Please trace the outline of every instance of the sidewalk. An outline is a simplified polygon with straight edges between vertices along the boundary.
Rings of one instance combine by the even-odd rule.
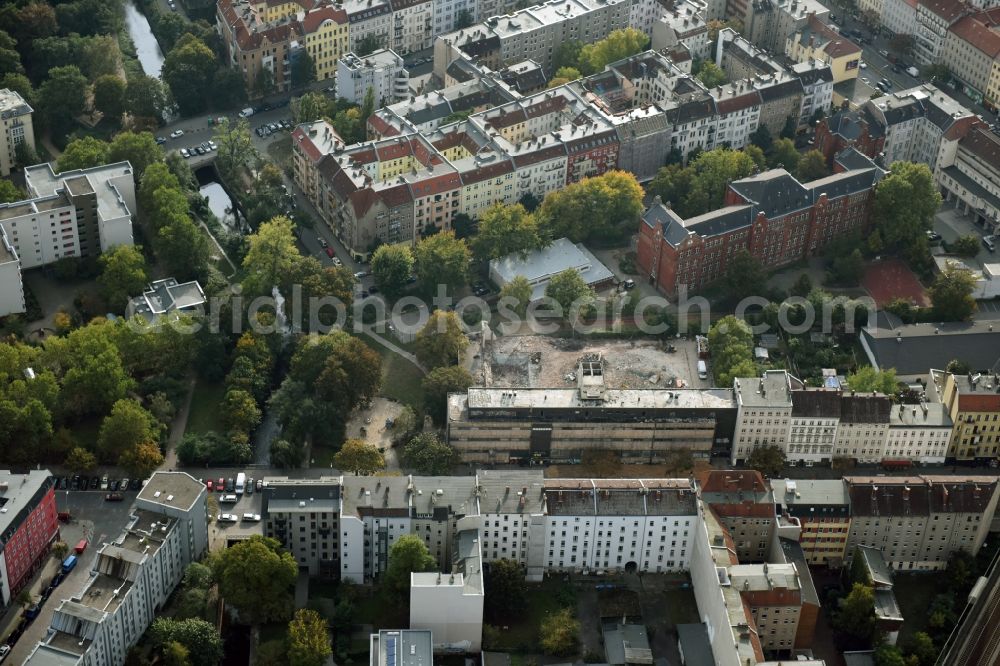
[[[197,379],[191,379],[189,383],[189,389],[184,403],[177,412],[171,425],[166,448],[164,462],[160,469],[173,470],[179,468],[176,450],[185,433],[193,397],[193,393]]]

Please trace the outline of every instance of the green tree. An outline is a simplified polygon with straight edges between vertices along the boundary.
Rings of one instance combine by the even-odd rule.
[[[204,280],[206,276],[209,250],[207,237],[192,221],[187,215],[175,217],[159,230],[154,246],[161,261],[173,276],[180,280],[195,279]]]
[[[523,257],[532,251],[543,247],[543,242],[534,216],[527,212],[521,204],[506,205],[497,203],[484,211],[480,217],[478,233],[473,240],[472,248],[476,258],[482,261],[497,259],[516,253]]]
[[[112,74],[108,74],[100,77],[95,81],[93,89],[94,105],[106,118],[118,122],[124,112],[127,86],[125,81],[119,77]]]
[[[486,573],[485,587],[489,590],[491,601],[487,609],[488,616],[492,622],[508,621],[517,617],[524,609],[527,596],[527,587],[524,571],[518,562],[506,558],[502,558],[489,563]]]
[[[433,369],[422,381],[424,410],[440,425],[444,425],[446,417],[447,401],[448,394],[467,390],[473,383],[473,378],[463,366],[444,366]]]
[[[897,646],[886,643],[882,643],[874,650],[873,659],[875,666],[906,666],[906,662],[901,651]]]
[[[898,380],[894,369],[882,371],[867,365],[857,367],[855,372],[847,377],[848,386],[854,391],[861,392],[877,392],[892,396],[896,392]]]
[[[415,352],[417,357],[424,366],[431,369],[444,366],[459,364],[468,344],[468,340],[463,331],[461,322],[455,312],[437,310],[429,316],[427,323],[417,334],[415,342]]]
[[[964,375],[969,374],[972,370],[971,366],[966,361],[958,359],[951,359],[946,366],[946,371],[953,374]]]
[[[470,250],[464,241],[456,239],[452,230],[435,234],[419,241],[413,250],[415,272],[421,287],[428,294],[435,293],[439,284],[456,289],[467,282],[469,264],[471,256]]]
[[[876,630],[874,608],[874,593],[872,588],[861,583],[854,583],[851,592],[841,602],[839,610],[834,614],[833,621],[834,627],[845,635],[853,646],[863,647],[870,646],[875,636]]]
[[[225,118],[215,126],[214,139],[218,146],[218,157],[221,167],[225,173],[233,175],[252,166],[258,158],[258,153],[252,142],[247,119],[241,119],[234,123]]]
[[[190,651],[181,643],[177,641],[170,641],[163,646],[161,650],[165,664],[168,666],[192,666],[192,662],[190,656]]]
[[[293,469],[300,466],[305,453],[304,448],[300,445],[292,443],[284,439],[274,439],[270,448],[270,459],[272,464],[277,467],[283,469]]]
[[[905,56],[911,55],[915,42],[913,35],[901,33],[893,36],[889,42],[889,48],[896,53]]]
[[[39,104],[47,118],[54,127],[62,128],[67,126],[72,119],[83,112],[86,106],[86,98],[88,86],[87,80],[81,72],[79,68],[73,65],[68,65],[49,70],[48,77],[41,85],[38,90]]]
[[[415,436],[406,445],[403,450],[402,460],[406,466],[415,469],[419,474],[440,476],[449,474],[457,459],[457,453],[451,446],[444,442],[434,433],[423,433]]]
[[[122,452],[118,459],[117,464],[129,473],[132,478],[147,478],[164,462],[164,458],[157,443],[150,441],[146,441]]]
[[[710,60],[704,60],[696,75],[699,80],[708,88],[713,88],[724,85],[728,82],[728,78],[723,70]]]
[[[97,464],[97,459],[91,452],[81,447],[77,446],[70,451],[65,461],[66,467],[72,471],[78,473],[83,473],[88,472],[96,468]]]
[[[307,609],[298,609],[288,626],[288,666],[323,666],[332,653],[326,620],[315,611]]]
[[[622,171],[612,170],[601,175],[585,179],[548,193],[537,213],[541,236],[554,239],[567,237],[574,242],[612,241],[633,232],[644,209],[643,202],[644,192],[632,174]]]
[[[646,49],[649,43],[649,38],[643,31],[632,28],[612,31],[606,38],[590,44],[584,45],[579,52],[577,68],[586,75],[602,71],[607,64],[629,57]]]
[[[864,258],[860,250],[856,248],[845,255],[835,255],[831,267],[831,281],[840,285],[855,286],[859,284],[864,274]]]
[[[886,247],[895,250],[907,248],[919,239],[925,240],[925,231],[931,228],[934,215],[940,206],[942,198],[935,184],[928,165],[909,162],[896,162],[891,165],[889,175],[882,179],[876,187],[873,216],[876,221],[876,226]]]
[[[772,168],[783,168],[790,173],[795,174],[801,157],[792,140],[787,138],[780,138],[773,142],[769,158],[769,163]]]
[[[595,297],[593,289],[584,281],[579,272],[573,268],[569,268],[553,276],[545,287],[545,296],[551,299],[561,307],[563,318],[569,318],[573,312],[574,305],[581,311],[588,310],[592,307]]]
[[[810,277],[808,273],[804,273],[803,272],[790,290],[791,295],[803,298],[807,297],[814,288]]]
[[[782,449],[775,445],[768,444],[755,447],[747,459],[747,466],[759,472],[768,478],[777,478],[781,473],[785,464],[785,455]]]
[[[540,628],[540,644],[545,654],[555,656],[567,656],[572,655],[578,650],[580,625],[579,621],[575,618],[571,609],[565,608],[557,611],[551,612],[542,620]]]
[[[938,275],[928,291],[932,302],[934,314],[937,321],[967,321],[977,309],[976,302],[972,295],[975,289],[975,277],[972,272],[963,266],[958,266],[949,263]]]
[[[380,36],[376,34],[368,34],[358,41],[355,52],[359,57],[364,57],[383,47],[382,41]]]
[[[973,233],[968,235],[964,235],[956,239],[950,246],[951,251],[959,256],[968,257],[974,257],[979,253],[981,246],[981,242],[978,236]]]
[[[248,539],[221,551],[214,556],[212,562],[213,573],[219,585],[220,594],[237,610],[241,619],[252,624],[286,620],[291,614],[293,603],[292,593],[298,570],[295,560],[275,539],[254,535]]]
[[[338,111],[331,121],[337,132],[344,140],[348,144],[356,143],[364,140],[366,132],[365,128],[361,120],[361,109],[357,105]]]
[[[244,294],[251,296],[270,295],[275,286],[282,287],[287,285],[286,281],[302,257],[295,244],[294,224],[286,217],[280,215],[261,225],[256,232],[248,238],[248,248],[242,265],[246,275],[243,281]]]
[[[504,301],[509,299],[507,306],[520,317],[524,317],[528,306],[530,304],[533,292],[533,287],[526,277],[518,275],[513,279],[502,287],[499,294],[501,307],[504,307]]]
[[[213,573],[211,568],[206,564],[199,562],[193,562],[186,567],[182,582],[183,586],[187,589],[195,589],[208,590],[214,583]]]
[[[230,389],[226,394],[223,402],[219,405],[221,421],[229,432],[235,432],[251,433],[259,426],[261,419],[261,412],[253,396],[249,393],[240,389]]]
[[[964,591],[971,588],[979,573],[975,557],[965,550],[955,550],[949,557],[946,570],[949,586],[955,590]]]
[[[392,422],[391,431],[392,439],[394,444],[402,443],[409,440],[420,428],[420,421],[413,407],[406,405],[400,412]]]
[[[105,142],[89,135],[70,142],[58,159],[57,167],[60,172],[78,169],[84,169],[108,163],[109,145]]]
[[[24,72],[20,55],[16,49],[16,42],[7,32],[0,30],[0,71],[19,74]]]
[[[162,651],[167,644],[174,642],[180,643],[187,649],[192,666],[217,666],[223,655],[223,640],[213,624],[198,618],[179,620],[163,617],[159,617],[150,625],[149,636],[154,645]]]
[[[163,161],[163,152],[150,132],[135,133],[130,131],[118,133],[111,141],[108,152],[108,158],[110,162],[128,161],[131,165],[136,175],[140,179],[146,168],[154,163]]]
[[[136,448],[141,443],[158,443],[162,426],[153,416],[136,401],[132,399],[123,399],[117,401],[101,424],[97,444],[102,457],[109,462],[116,462],[121,455]]]
[[[333,115],[334,102],[321,93],[315,92],[306,92],[300,97],[293,98],[290,104],[293,117],[296,123],[311,122],[329,116]]]
[[[749,137],[750,142],[766,153],[769,152],[773,144],[773,138],[768,127],[764,124],[760,124],[757,130],[751,133]]]
[[[712,353],[713,370],[717,386],[732,386],[734,377],[752,377],[757,375],[752,356],[752,334],[748,324],[732,315],[728,315],[717,321],[709,331],[709,342]]]
[[[561,42],[557,45],[553,54],[553,69],[557,71],[565,67],[571,67],[579,71],[579,59],[583,44],[580,40],[570,39]]]
[[[206,110],[211,85],[217,65],[215,56],[209,47],[188,32],[178,39],[175,45],[165,56],[161,75],[163,80],[170,89],[182,115],[189,116]]]
[[[799,181],[805,183],[825,177],[829,174],[824,155],[818,150],[814,149],[803,154],[798,162],[797,171],[797,177]]]
[[[316,69],[314,61],[307,51],[303,49],[296,60],[293,63],[291,69],[291,84],[293,88],[300,88],[316,81]]]
[[[140,248],[136,246],[120,245],[100,255],[99,262],[102,271],[98,281],[104,299],[115,312],[123,313],[130,297],[141,295],[147,284],[146,264]]]
[[[727,262],[726,271],[722,277],[721,283],[728,299],[735,302],[750,296],[761,296],[766,288],[767,274],[760,261],[744,249],[739,249]]]
[[[408,604],[411,573],[431,571],[435,568],[436,562],[429,552],[423,540],[415,534],[406,534],[397,538],[390,548],[387,568],[383,577],[383,584],[386,590],[401,603]]]
[[[247,99],[247,93],[242,75],[237,68],[222,66],[214,72],[211,90],[213,107],[220,110],[231,109],[244,104]]]
[[[378,447],[363,440],[351,438],[345,441],[338,452],[333,456],[333,463],[336,468],[346,472],[362,475],[368,475],[373,474],[385,468],[385,459]]]
[[[3,178],[0,182],[0,203],[7,203],[20,201],[26,198],[26,194],[10,181]]]
[[[160,119],[168,105],[168,94],[166,86],[159,78],[142,75],[134,77],[128,81],[125,98],[125,107],[128,112],[138,118]]]
[[[566,66],[556,69],[554,77],[557,78],[564,78],[569,81],[573,81],[581,78],[582,74],[577,68]]]
[[[395,298],[405,290],[408,281],[413,272],[414,264],[413,254],[408,246],[402,245],[381,245],[373,254],[371,262],[371,271],[377,286],[390,298]]]
[[[921,631],[914,634],[906,646],[906,650],[910,657],[916,659],[916,666],[934,666],[939,653],[938,649],[930,635]]]
[[[363,133],[367,120],[375,110],[376,102],[374,95],[374,89],[370,85],[366,91],[364,99],[360,109],[360,116],[359,120]],[[380,106],[382,102],[380,99]]]

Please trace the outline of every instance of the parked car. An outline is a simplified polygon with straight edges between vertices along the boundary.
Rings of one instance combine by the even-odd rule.
[[[244,513],[242,517],[243,521],[248,522],[259,522],[261,519],[261,515],[253,513]]]
[[[109,487],[109,479],[107,475],[105,475],[101,478],[100,483],[100,489],[103,490],[107,490]]]
[[[120,482],[117,480],[111,480],[109,484],[109,489],[113,492],[114,492],[118,491],[120,486]]]
[[[368,274],[367,272],[363,271],[359,271],[354,274],[355,279],[361,279],[367,276]]]
[[[225,479],[220,477],[216,482],[216,488],[215,488],[217,492],[223,492],[225,489]]]
[[[996,240],[995,236],[990,235],[983,237],[982,242],[985,248],[990,252],[995,252],[996,246]]]
[[[225,489],[227,493],[233,493],[235,486],[235,482],[233,478],[226,479]]]
[[[330,258],[335,258],[335,256],[333,248],[327,247],[326,246],[325,251],[326,255]]]
[[[627,279],[622,282],[622,288],[625,290],[630,290],[636,287],[636,282],[632,279]]]
[[[65,490],[68,488],[69,484],[69,477],[62,477],[59,481],[59,489],[61,490]]]
[[[128,490],[129,488],[129,484],[130,480],[127,478],[123,478],[121,481],[120,486],[120,490],[124,492]]]
[[[170,138],[175,139],[180,137],[184,135],[184,130],[180,129],[178,129],[170,133]]]
[[[130,490],[137,491],[141,489],[145,482],[137,478],[133,478],[130,483]]]
[[[926,233],[928,240],[934,242],[942,240],[941,234],[931,230],[927,230]]]
[[[224,513],[219,515],[217,522],[231,523],[235,523],[239,520],[236,514]]]
[[[0,645],[0,663],[5,659],[12,649],[10,645],[6,644],[2,644],[4,645]]]
[[[263,480],[261,479],[257,479],[256,482],[256,489],[257,491],[261,491],[263,487]]]
[[[326,248],[330,245],[328,243],[325,239],[321,237],[317,237],[317,241],[320,245],[321,247]]]
[[[206,482],[206,488],[208,492],[212,492],[214,489],[214,485],[213,480],[209,479]]]
[[[155,140],[158,145],[162,145],[166,143],[167,139],[165,137],[159,136],[155,138]]]
[[[257,137],[263,138],[263,129],[262,127],[258,127],[255,129],[255,133],[259,136]]]
[[[95,490],[99,488],[101,480],[99,476],[95,476],[90,479],[89,487],[91,490]]]
[[[75,491],[79,489],[80,477],[79,475],[74,475],[71,480],[70,489]]]
[[[217,145],[213,140],[209,140],[207,143],[210,150],[215,151],[219,150]]]
[[[119,502],[124,500],[124,495],[119,492],[113,492],[105,495],[105,501]]]
[[[255,483],[253,478],[249,478],[247,483],[245,492],[249,495],[252,495],[254,491]]]
[[[181,155],[185,159],[190,157],[190,153],[189,152],[186,148],[183,148],[179,151]]]

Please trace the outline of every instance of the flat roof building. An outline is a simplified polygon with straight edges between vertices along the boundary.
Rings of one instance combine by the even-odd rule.
[[[370,635],[370,666],[433,666],[433,638],[430,631],[422,630],[381,630]]]
[[[58,538],[59,530],[53,480],[48,469],[22,472],[0,470],[0,607],[6,607],[12,603],[19,592],[29,584],[32,576],[44,563],[49,551],[49,546]]]
[[[195,280],[180,284],[175,278],[166,278],[150,283],[148,290],[141,295],[131,299],[127,307],[126,314],[128,318],[139,316],[151,322],[160,316],[169,315],[178,315],[186,313],[196,313],[206,302],[206,296],[200,284]]]
[[[615,281],[614,274],[581,243],[575,244],[566,238],[560,238],[541,250],[536,250],[524,256],[515,253],[490,261],[490,277],[500,288],[519,276],[526,278],[532,286],[532,301],[541,299],[551,278],[566,270],[576,270],[584,281],[593,289],[598,289],[608,286]]]

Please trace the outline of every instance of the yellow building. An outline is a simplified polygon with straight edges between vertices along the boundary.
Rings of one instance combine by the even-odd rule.
[[[350,51],[349,25],[347,12],[342,8],[332,5],[324,5],[306,13],[302,21],[305,37],[306,48],[314,64],[317,80],[333,79],[336,75],[338,59]]]
[[[256,14],[263,22],[268,23],[292,16],[303,10],[304,6],[299,2],[287,0],[259,0],[253,3]]]
[[[786,39],[785,54],[797,63],[807,62],[811,59],[827,63],[831,68],[834,84],[858,77],[863,49],[835,31],[812,14],[806,26]]]
[[[988,81],[985,101],[994,106],[1000,105],[1000,58],[993,61],[991,69],[990,77]]]
[[[948,411],[954,425],[948,457],[961,461],[974,460],[984,462],[997,460],[1000,449],[1000,394],[996,391],[1000,383],[1000,376],[993,374],[954,374],[932,369],[930,382],[927,389],[931,399],[941,402]]]
[[[809,565],[825,565],[838,568],[844,560],[846,546],[850,532],[851,515],[848,489],[842,480],[800,480],[772,480],[773,497],[778,513],[790,520],[797,520],[801,527],[799,542]]]

